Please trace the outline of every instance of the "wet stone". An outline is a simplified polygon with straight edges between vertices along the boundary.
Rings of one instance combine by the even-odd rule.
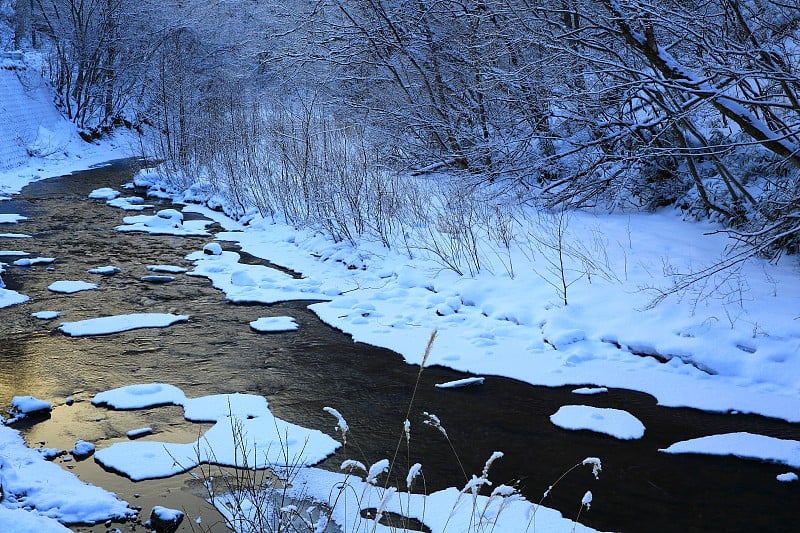
[[[147,275],[140,278],[140,279],[145,282],[157,284],[169,283],[170,282],[175,281],[175,277],[166,275]]]

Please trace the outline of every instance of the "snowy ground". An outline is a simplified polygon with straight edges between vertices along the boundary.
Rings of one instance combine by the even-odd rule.
[[[752,413],[800,422],[800,284],[794,257],[777,266],[753,260],[726,282],[727,295],[704,298],[690,292],[672,296],[653,308],[647,307],[653,296],[650,287],[667,287],[672,278],[663,271],[708,265],[720,256],[728,242],[722,235],[704,235],[718,228],[708,224],[686,223],[673,212],[603,216],[574,214],[570,228],[576,237],[603,232],[609,270],[616,278],[580,276],[569,288],[569,305],[561,303],[542,266],[520,255],[514,258],[516,275],[482,273],[475,277],[461,277],[424,258],[413,259],[367,244],[357,249],[314,234],[267,221],[255,222],[245,228],[219,214],[188,205],[191,211],[203,211],[233,231],[219,233],[215,238],[237,242],[247,252],[304,274],[299,280],[266,267],[240,264],[236,252],[190,254],[197,267],[188,274],[207,277],[232,300],[269,303],[290,299],[328,300],[310,306],[324,321],[352,335],[357,340],[400,352],[409,363],[420,364],[428,337],[434,329],[439,331],[427,364],[437,364],[476,374],[510,376],[540,385],[587,385],[633,389],[654,395],[661,405],[693,407],[712,411]]]

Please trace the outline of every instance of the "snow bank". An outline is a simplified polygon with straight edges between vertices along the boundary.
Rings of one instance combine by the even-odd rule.
[[[201,252],[190,254],[185,258],[196,263],[195,268],[187,275],[208,277],[215,288],[223,290],[229,300],[237,303],[258,302],[267,304],[291,300],[320,300],[330,298],[323,291],[323,286],[320,282],[309,279],[295,279],[290,275],[262,265],[243,265],[238,262],[240,257],[238,253],[219,250],[219,254],[208,254]]]
[[[332,509],[332,520],[350,533],[394,533],[396,529],[382,524],[374,518],[376,513],[393,513],[421,521],[434,533],[464,533],[474,531],[519,532],[529,531],[574,532],[588,533],[595,530],[564,517],[557,511],[529,502],[508,486],[500,485],[494,488],[489,495],[477,495],[466,489],[450,488],[425,495],[401,491],[393,487],[385,489],[380,481],[372,485],[353,475],[336,473],[314,468],[306,468],[296,471],[286,489],[288,496],[298,503],[289,507],[264,509],[264,503],[270,504],[270,498],[261,498],[259,502],[253,502],[241,493],[237,501],[229,494],[215,494],[214,503],[219,511],[231,521],[247,523],[247,517],[285,515],[297,512],[305,516],[316,516],[302,502],[313,500]],[[361,515],[363,510],[371,510],[369,519]],[[321,531],[324,522],[316,521]]]
[[[755,259],[736,275],[747,281],[740,299],[672,297],[653,308],[648,307],[653,293],[642,288],[664,286],[672,282],[665,265],[673,271],[710,263],[730,244],[722,235],[703,235],[717,228],[712,224],[689,224],[667,211],[661,213],[599,216],[578,212],[571,216],[570,238],[602,235],[611,276],[582,276],[570,286],[569,305],[563,305],[540,264],[520,252],[513,257],[515,277],[486,271],[472,277],[460,276],[423,257],[409,257],[364,241],[356,248],[314,233],[267,221],[254,221],[247,229],[217,233],[217,239],[236,242],[247,252],[304,274],[300,281],[265,267],[237,264],[238,255],[229,251],[213,257],[198,252],[186,257],[197,264],[191,275],[206,276],[234,302],[272,302],[309,298],[324,300],[309,307],[326,323],[353,336],[354,340],[387,348],[402,354],[409,363],[420,364],[431,330],[439,332],[427,362],[475,374],[508,376],[537,385],[556,386],[591,383],[600,388],[624,388],[652,394],[662,406],[689,407],[721,412],[735,411],[800,421],[800,399],[795,391],[800,379],[800,322],[785,309],[800,309],[800,282],[791,264],[773,266]],[[221,221],[225,227],[242,229],[236,223]]]
[[[7,307],[13,305],[23,303],[29,300],[29,297],[21,294],[15,291],[3,288],[2,279],[0,276],[0,308]],[[0,274],[2,274],[1,270]]]
[[[52,98],[45,82],[33,70],[15,71],[0,68],[0,172],[22,166],[27,162],[31,154],[42,155],[52,155],[64,148],[74,131],[56,110],[52,103]],[[20,80],[20,76],[25,77],[25,84]],[[0,193],[5,192],[0,184]]]
[[[3,531],[39,531],[38,526],[47,531],[65,531],[54,524],[54,519],[66,524],[96,523],[111,519],[125,519],[135,517],[137,513],[114,495],[94,486],[82,482],[75,476],[54,463],[45,460],[42,454],[25,446],[23,439],[16,430],[0,426],[0,484],[5,494],[0,506],[0,523]]]
[[[39,74],[37,68],[23,68],[18,70],[0,69],[0,199],[16,194],[28,183],[91,167],[96,164],[137,153],[133,134],[119,130],[111,137],[95,143],[86,143],[79,137],[76,126],[62,117],[53,104],[52,90]],[[0,224],[4,220],[0,214]]]

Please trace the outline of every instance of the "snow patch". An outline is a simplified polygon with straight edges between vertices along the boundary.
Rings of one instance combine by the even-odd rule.
[[[32,317],[42,320],[49,320],[54,319],[60,316],[60,312],[56,311],[40,311],[38,312],[31,313]]]
[[[112,200],[122,194],[118,191],[108,187],[96,189],[89,193],[88,198],[93,199]]]
[[[673,454],[699,454],[740,457],[746,459],[752,459],[783,464],[795,468],[800,468],[800,441],[776,438],[763,435],[744,432],[734,432],[707,436],[675,443],[666,448],[658,451]]]
[[[82,281],[63,280],[52,283],[48,286],[48,290],[58,293],[69,294],[89,290],[98,290],[98,285],[96,284]]]
[[[473,385],[482,385],[486,379],[483,377],[471,377],[457,380],[449,381],[448,382],[435,384],[435,388],[458,388],[465,387]]]
[[[567,405],[559,408],[557,412],[549,417],[551,422],[557,426],[569,430],[588,430],[609,435],[618,439],[628,440],[642,438],[646,429],[641,421],[626,411],[610,408],[602,408],[580,405]]]
[[[285,332],[298,330],[299,327],[294,318],[286,316],[279,316],[277,317],[263,317],[249,323],[250,327],[255,330],[261,332]]]
[[[263,468],[274,465],[286,466],[287,461],[298,466],[318,463],[334,452],[341,445],[327,435],[286,422],[271,415],[264,397],[244,394],[226,394],[187,399],[180,389],[162,384],[124,387],[96,395],[92,403],[145,407],[157,402],[168,402],[184,406],[186,420],[216,422],[213,426],[195,442],[182,444],[151,441],[130,441],[116,443],[95,453],[95,460],[107,468],[119,472],[136,481],[170,476],[190,469],[202,463]]]
[[[167,327],[178,322],[187,322],[190,316],[159,313],[142,313],[136,314],[117,315],[84,320],[75,322],[64,322],[58,327],[61,331],[71,336],[80,336],[103,335],[117,333],[136,329],[149,328],[160,328]]]

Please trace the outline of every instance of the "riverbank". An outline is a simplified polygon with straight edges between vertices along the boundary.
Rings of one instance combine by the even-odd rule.
[[[413,258],[366,241],[356,246],[331,240],[313,231],[296,229],[272,220],[255,219],[245,226],[211,210],[188,203],[185,210],[210,216],[232,231],[217,234],[216,240],[234,242],[248,253],[303,274],[302,287],[312,298],[330,300],[310,306],[324,321],[362,341],[401,353],[409,363],[419,365],[429,333],[436,328],[439,335],[427,362],[475,374],[507,376],[540,386],[581,385],[624,388],[654,395],[662,406],[689,407],[717,412],[748,413],[800,422],[800,284],[795,257],[788,257],[776,265],[755,257],[732,269],[713,274],[685,290],[668,292],[682,274],[714,267],[731,243],[714,224],[686,222],[675,210],[617,215],[570,214],[565,240],[601,265],[597,268],[580,264],[583,259],[564,254],[569,303],[565,306],[560,271],[552,269],[558,250],[515,250],[476,276],[460,276],[421,253]],[[236,262],[235,256],[197,256],[194,274],[206,276],[233,301],[275,302],[285,286]],[[660,292],[670,293],[659,304],[651,305]],[[513,275],[501,268],[502,263],[515,265]]]

